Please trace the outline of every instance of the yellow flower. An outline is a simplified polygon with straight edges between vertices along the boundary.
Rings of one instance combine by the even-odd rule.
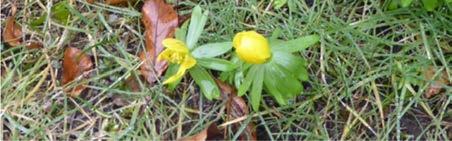
[[[178,70],[176,74],[170,77],[162,83],[166,84],[174,82],[183,77],[187,69],[189,69],[195,65],[196,64],[196,60],[192,57],[185,43],[179,40],[171,38],[167,38],[162,41],[163,46],[167,48],[166,49],[160,53],[157,59],[157,60],[162,61],[160,60],[165,60],[171,63],[178,64],[180,65]]]
[[[264,36],[254,31],[245,31],[236,34],[233,40],[233,45],[235,49],[235,51],[238,55],[241,60],[243,60],[248,63],[255,64],[261,64],[266,62],[271,56],[271,54],[268,41],[267,40]]]

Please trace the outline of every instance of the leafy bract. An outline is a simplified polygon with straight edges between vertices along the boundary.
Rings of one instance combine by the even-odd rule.
[[[203,68],[197,65],[190,69],[189,68],[189,72],[192,77],[197,85],[199,86],[202,92],[206,98],[210,100],[214,99],[218,99],[220,96],[220,92],[214,80],[211,76],[209,72]]]
[[[202,66],[206,68],[213,69],[211,70],[226,71],[230,71],[236,68],[236,65],[226,60],[215,58],[199,58],[201,59],[197,59],[197,63]]]
[[[258,111],[259,110],[260,102],[262,98],[262,92],[264,77],[265,72],[262,65],[255,65],[257,66],[252,66],[257,68],[255,79],[253,80],[252,87],[250,93],[250,99],[252,107],[252,108],[254,111]]]
[[[283,42],[284,41],[269,41],[272,42],[277,42],[272,45],[272,48],[275,50],[281,51],[293,53],[294,52],[302,51],[311,46],[315,44],[319,41],[320,37],[317,35],[309,35],[307,36],[306,36],[291,40]]]
[[[232,43],[230,42],[222,42],[220,43],[211,43],[200,46],[196,48],[192,51],[192,55],[197,58],[207,58],[216,57],[222,55],[232,49]]]
[[[189,49],[193,49],[198,41],[201,34],[202,33],[207,20],[208,11],[205,11],[203,14],[200,6],[196,6],[193,10],[188,31],[186,38],[186,43]]]

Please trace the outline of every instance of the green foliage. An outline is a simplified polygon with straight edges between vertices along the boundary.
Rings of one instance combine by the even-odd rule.
[[[287,2],[287,0],[274,0],[273,3],[273,7],[277,9],[279,9],[284,6]]]
[[[261,103],[260,112],[253,114],[240,123],[244,128],[248,122],[258,125],[258,140],[450,140],[449,124],[452,117],[451,99],[452,89],[449,85],[442,85],[441,93],[429,99],[424,98],[424,94],[432,82],[423,78],[419,72],[432,65],[444,71],[451,72],[452,53],[450,41],[452,32],[449,13],[435,12],[427,14],[421,10],[404,10],[384,11],[379,4],[384,1],[367,1],[366,9],[378,12],[360,12],[362,1],[317,0],[311,5],[301,0],[288,0],[287,6],[289,9],[262,11],[267,4],[254,0],[247,1],[223,0],[201,0],[197,1],[179,1],[178,6],[191,7],[199,4],[211,14],[205,28],[216,32],[202,33],[199,46],[208,41],[216,41],[227,40],[238,31],[252,28],[262,33],[272,33],[276,29],[281,29],[280,39],[294,39],[301,35],[317,33],[322,37],[321,46],[308,48],[303,55],[310,71],[309,90],[304,90],[302,99],[294,99],[288,102],[281,98],[288,105],[276,107],[270,102]],[[83,0],[76,0],[71,6],[84,15],[102,14],[90,17],[88,23],[80,16],[70,18],[71,24],[63,26],[55,24],[46,25],[46,34],[34,34],[33,38],[43,42],[45,49],[29,50],[22,48],[2,48],[1,57],[2,62],[1,97],[4,130],[3,137],[10,140],[40,140],[65,139],[75,137],[82,140],[100,137],[105,140],[176,140],[177,135],[186,136],[195,134],[210,122],[227,121],[232,120],[226,115],[220,114],[224,107],[221,100],[206,102],[207,98],[202,99],[178,92],[190,92],[194,88],[199,88],[195,83],[188,83],[182,87],[178,88],[177,95],[167,95],[163,87],[149,87],[145,81],[139,80],[139,91],[135,92],[122,88],[126,78],[132,76],[139,78],[140,61],[135,52],[143,48],[144,33],[140,17],[139,6],[129,7],[118,7],[102,4],[102,0],[98,0],[96,4],[88,4]],[[94,75],[88,81],[87,99],[79,98],[72,100],[61,93],[61,86],[59,82],[63,46],[55,46],[59,42],[64,41],[64,45],[75,40],[79,48],[84,48],[98,63],[93,71]],[[43,15],[51,12],[51,8],[42,9],[37,3],[43,3],[45,7],[48,1],[22,0],[3,0],[5,12],[14,1],[18,3],[17,20],[18,24],[30,23],[33,19],[28,15]],[[235,71],[222,73],[222,79],[239,86],[247,74],[241,70],[249,70],[249,66],[239,64]],[[111,13],[117,16],[121,23],[94,24],[101,16],[108,20]],[[119,96],[130,99],[130,104],[118,105],[113,99]],[[408,9],[422,9],[421,0],[414,0]],[[423,42],[419,31],[421,24],[425,28],[427,47]],[[266,85],[265,77],[262,97],[271,97]],[[232,55],[221,55],[223,59],[231,57],[230,61],[236,64],[237,58]],[[243,131],[225,135],[229,140]],[[87,49],[84,43],[96,43],[95,47]],[[190,13],[191,9],[182,8],[180,14]],[[93,37],[89,39],[74,35],[85,34]],[[383,108],[384,116],[380,118],[379,106]],[[112,31],[105,30],[105,25],[112,26]],[[436,7],[438,11],[443,11],[444,7]],[[133,40],[123,40],[124,35]],[[383,27],[385,33],[377,32]],[[292,1],[295,8],[289,8]],[[233,126],[226,126],[228,132]],[[174,5],[177,0],[170,0]],[[200,108],[193,109],[196,104]],[[78,123],[88,123],[79,126]],[[380,96],[381,104],[377,101]],[[77,119],[71,123],[73,117]],[[399,68],[396,63],[402,64]],[[284,96],[280,94],[273,97]],[[182,127],[182,132],[177,130]]]
[[[230,42],[222,42],[220,43],[211,43],[203,45],[199,47],[198,47],[192,51],[192,55],[197,58],[204,58],[208,57],[208,58],[220,56],[220,55],[224,54],[230,50],[231,50],[232,46],[232,43]]]
[[[177,72],[179,68],[179,65],[175,64],[169,64],[169,65],[163,78],[166,80],[167,79],[173,75],[175,75]],[[180,78],[174,82],[173,83],[169,83],[167,87],[168,87],[169,90],[174,90],[176,87],[180,82],[182,78],[182,77]]]
[[[410,6],[413,0],[400,0],[400,4],[402,7],[406,7]]]
[[[428,11],[433,11],[437,6],[438,8],[439,2],[438,0],[437,0],[421,0],[424,7],[424,9],[426,9]]]
[[[215,58],[200,58],[196,60],[198,61],[197,63],[202,66],[206,68],[213,69],[211,70],[224,71],[230,71],[236,68],[236,65],[226,60]]]
[[[252,108],[254,111],[258,111],[259,110],[260,102],[262,98],[262,92],[263,84],[265,73],[264,69],[262,65],[256,65],[252,67],[255,68],[256,68],[256,72],[255,77],[253,80],[253,81],[250,93],[249,99],[251,103]]]
[[[201,46],[196,46],[200,36],[202,33],[207,20],[208,11],[204,11],[204,13],[202,13],[201,7],[197,6],[193,9],[190,22],[186,22],[180,27],[182,28],[177,28],[175,34],[177,39],[185,42],[191,51],[191,55],[195,58],[197,62],[195,66],[187,71],[195,81],[196,84],[200,87],[201,91],[206,98],[210,100],[220,98],[220,91],[217,85],[212,76],[207,69],[210,69],[220,71],[230,71],[236,68],[236,65],[226,60],[215,58],[214,57],[222,55],[229,51],[232,47],[231,42],[211,43],[206,44]],[[171,64],[165,74],[165,79],[177,73],[179,66],[175,64]],[[168,87],[172,91],[177,86],[181,79],[169,84]]]
[[[319,40],[319,36],[317,35],[309,35],[311,36],[306,36],[295,39],[288,41],[285,42],[281,41],[271,41],[269,42],[273,42],[274,50],[279,51],[292,53],[293,52],[303,51],[304,50],[310,46],[318,42]]]
[[[200,88],[205,97],[210,100],[217,99],[220,97],[220,91],[217,86],[217,85],[209,72],[205,69],[201,67],[196,65],[196,66],[190,69],[189,68],[189,72],[195,82]]]
[[[257,69],[259,68],[255,67],[251,67],[247,73],[247,74],[244,80],[240,85],[239,89],[238,90],[238,96],[243,96],[248,90],[252,83],[255,78],[256,73],[257,75]]]
[[[272,58],[267,63],[258,65],[252,65],[249,67],[243,66],[238,68],[247,73],[242,81],[235,81],[235,83],[240,82],[238,89],[238,95],[242,96],[249,91],[249,97],[253,110],[258,111],[260,103],[262,98],[261,94],[263,89],[271,96],[275,99],[278,104],[283,105],[287,105],[289,100],[302,93],[303,90],[302,81],[308,81],[308,73],[306,67],[306,61],[301,57],[292,53],[302,51],[308,47],[313,45],[319,41],[319,35],[310,35],[287,41],[275,39],[270,39],[270,45],[272,49]],[[243,74],[243,71],[237,71],[234,79],[238,79],[237,75]],[[238,63],[243,65],[247,63],[240,62]]]
[[[206,12],[202,13],[201,7],[197,6],[193,9],[188,32],[186,38],[186,43],[189,49],[193,49],[199,38],[201,34],[202,33],[208,17],[208,11],[204,11]]]
[[[70,5],[69,5],[67,0],[63,0],[65,1],[61,1],[52,6],[51,11],[50,9],[51,18],[57,22],[63,24],[65,24],[69,22],[69,18],[71,14],[70,10]],[[43,15],[36,19],[31,22],[30,21],[30,26],[34,27],[39,26],[43,24],[47,18],[47,14],[45,12]]]
[[[417,4],[422,5],[423,8],[428,11],[434,11],[436,8],[445,4],[448,4],[452,2],[452,0],[391,0],[387,1],[387,9],[392,10],[396,9],[399,7],[405,8],[408,7],[412,6],[414,1]]]

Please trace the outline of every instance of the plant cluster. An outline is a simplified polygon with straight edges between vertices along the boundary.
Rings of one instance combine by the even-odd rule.
[[[237,87],[239,97],[247,94],[253,110],[258,111],[262,97],[262,93],[265,92],[272,96],[280,105],[287,105],[291,99],[302,93],[303,89],[302,82],[308,80],[308,73],[306,69],[306,60],[295,53],[302,51],[311,45],[315,44],[320,38],[316,35],[310,35],[287,41],[280,40],[275,37],[269,39],[255,31],[244,31],[236,34],[231,42],[229,41],[214,43],[209,43],[202,45],[197,45],[199,37],[207,20],[208,11],[202,12],[201,8],[198,6],[193,9],[192,18],[189,22],[184,24],[181,28],[176,29],[176,37],[163,40],[162,44],[166,48],[158,57],[158,61],[165,60],[171,63],[166,73],[163,84],[167,84],[172,90],[180,81],[186,72],[193,78],[195,82],[200,88],[204,96],[210,100],[220,98],[220,91],[216,84],[213,76],[208,70],[221,71],[221,79],[232,83]],[[229,60],[220,59],[218,56],[224,56],[233,48],[235,53],[225,56],[231,56]]]

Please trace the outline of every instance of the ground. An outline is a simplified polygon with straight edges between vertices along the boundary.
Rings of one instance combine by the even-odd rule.
[[[430,12],[416,6],[389,11],[383,8],[383,1],[364,0],[346,1],[326,0],[320,1],[304,0],[289,0],[289,4],[277,9],[272,6],[270,1],[246,0],[199,0],[195,1],[171,0],[180,15],[187,15],[196,4],[211,12],[204,32],[201,36],[201,42],[230,41],[236,32],[252,29],[269,36],[279,30],[282,39],[287,40],[306,35],[318,34],[321,38],[319,43],[300,53],[308,62],[309,81],[303,83],[305,90],[287,106],[279,106],[266,94],[261,111],[250,114],[243,124],[254,123],[260,140],[314,140],[337,139],[357,140],[366,139],[388,140],[396,139],[445,140],[452,139],[452,89],[451,85],[452,39],[452,8],[448,5]],[[119,6],[106,5],[99,1],[93,5],[81,0],[70,0],[71,21],[66,25],[50,20],[34,28],[30,23],[48,12],[55,0],[22,0],[17,2],[16,20],[22,27],[26,37],[43,43],[44,48],[31,50],[24,47],[8,47],[2,39],[1,52],[1,105],[2,139],[13,140],[116,139],[157,140],[172,139],[195,134],[212,122],[223,123],[227,119],[223,112],[225,103],[219,100],[210,101],[200,95],[197,87],[189,77],[172,93],[159,84],[152,86],[143,81],[138,82],[138,92],[129,88],[127,78],[140,77],[138,53],[144,49],[144,31],[141,21],[140,8],[143,0],[138,0],[135,5]],[[88,79],[74,82],[88,82],[88,87],[79,97],[71,98],[65,94],[61,81],[63,51],[68,46],[84,50],[94,61],[94,68],[89,73]],[[425,96],[436,80],[424,76],[427,71],[434,72],[435,76],[445,77],[450,83],[441,83],[434,96]],[[15,0],[2,0],[1,23],[3,31],[6,17],[11,15],[11,6]],[[241,131],[227,134],[229,139],[234,139]]]

